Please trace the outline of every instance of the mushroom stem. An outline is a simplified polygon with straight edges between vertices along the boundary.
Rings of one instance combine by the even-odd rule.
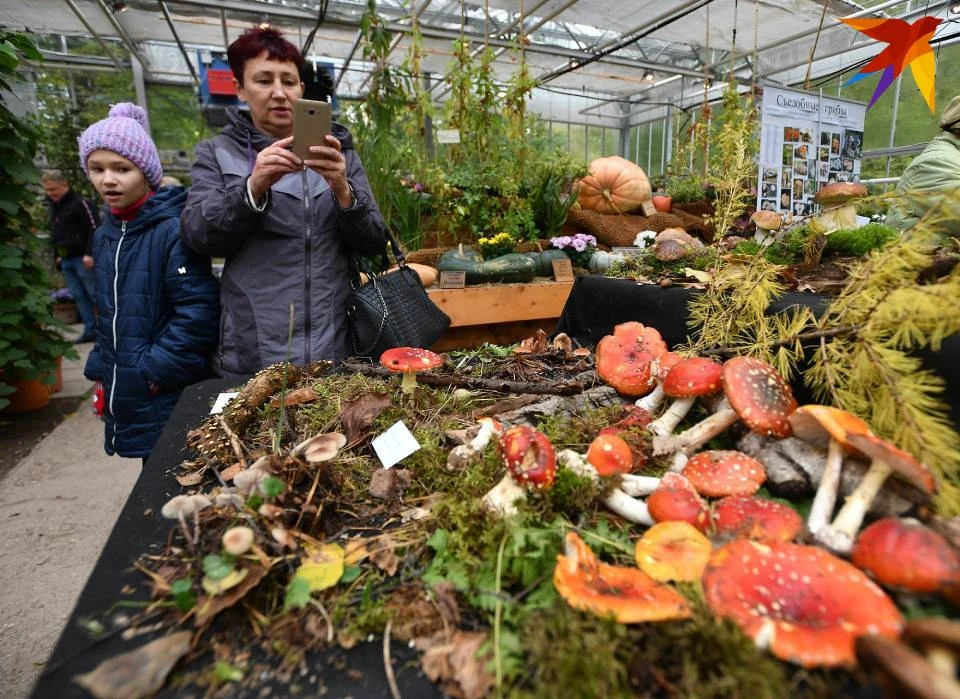
[[[491,418],[481,420],[481,426],[476,436],[468,442],[454,447],[449,454],[446,465],[447,471],[455,471],[472,463],[475,459],[488,445],[494,435],[502,431],[496,421]]]
[[[820,543],[839,553],[849,553],[853,546],[854,540],[866,514],[888,476],[892,473],[893,469],[882,461],[873,460],[870,468],[854,492],[850,495],[832,523],[822,528],[815,537]]]
[[[754,235],[754,241],[760,245],[767,246],[771,244],[774,239],[773,231],[757,226]]]
[[[401,386],[401,390],[403,394],[411,394],[414,392],[417,385],[417,381],[416,376],[417,372],[413,371],[404,371]]]
[[[495,515],[506,518],[516,515],[519,511],[516,503],[525,500],[526,492],[508,472],[498,484],[485,494],[482,501],[484,506]]]
[[[821,479],[810,510],[807,524],[809,532],[814,535],[829,522],[835,506],[837,493],[839,488],[842,464],[844,459],[844,451],[842,445],[832,437],[829,442],[827,457]]]
[[[666,435],[656,437],[653,441],[653,448],[655,456],[681,451],[688,455],[698,450],[701,446],[737,421],[740,417],[725,398],[720,403],[716,412],[678,435]]]
[[[652,413],[661,405],[665,398],[665,393],[663,389],[662,384],[658,382],[653,391],[635,402],[636,407],[640,408]]]
[[[676,398],[668,409],[656,420],[648,426],[649,431],[657,435],[663,436],[671,434],[678,425],[691,409],[695,401],[695,397],[690,397]]]
[[[654,492],[659,485],[661,480],[660,478],[630,474],[622,474],[620,489],[626,494],[632,497],[646,496]]]
[[[631,497],[620,488],[613,488],[602,501],[610,510],[631,522],[651,526],[655,523],[650,514],[645,502]],[[557,453],[557,462],[580,476],[590,478],[595,480],[599,478],[597,472],[584,456],[567,448]]]
[[[178,519],[181,526],[181,529],[185,539],[191,549],[195,548],[195,540],[192,536],[188,525],[182,511],[178,513]],[[194,516],[196,516],[196,512],[194,512]]]

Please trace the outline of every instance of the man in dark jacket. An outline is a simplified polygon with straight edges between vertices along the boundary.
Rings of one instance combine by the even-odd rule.
[[[240,98],[248,104],[249,112],[229,111],[229,123],[217,137],[199,144],[191,171],[192,184],[182,219],[181,236],[186,244],[201,254],[226,258],[221,280],[220,346],[215,367],[224,375],[248,374],[287,358],[291,306],[294,314],[289,359],[297,365],[324,359],[339,360],[351,354],[345,305],[350,292],[351,255],[380,253],[386,244],[384,223],[348,130],[336,123],[324,143],[311,146],[312,158],[302,162],[291,152],[293,107],[303,88],[298,75],[302,60],[298,50],[271,27],[250,30],[230,45],[228,54]]]
[[[84,327],[83,333],[75,342],[93,342],[96,317],[94,259],[92,255],[93,235],[99,224],[99,218],[96,208],[85,198],[71,190],[68,179],[58,170],[49,170],[42,173],[41,184],[47,198],[51,224],[50,238],[54,249],[55,262],[62,273],[75,302]]]

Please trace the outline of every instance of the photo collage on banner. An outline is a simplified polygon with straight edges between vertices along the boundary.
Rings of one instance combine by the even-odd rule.
[[[798,217],[812,214],[814,210],[814,195],[819,188],[831,182],[858,182],[860,177],[863,141],[863,127],[866,109],[864,104],[782,88],[764,87],[761,114],[761,137],[757,209],[773,211]]]

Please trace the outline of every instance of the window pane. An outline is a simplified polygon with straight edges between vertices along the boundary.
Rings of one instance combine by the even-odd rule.
[[[647,172],[648,176],[664,172],[663,153],[663,145],[664,123],[662,120],[652,123],[652,139],[650,165],[649,171]]]
[[[620,133],[619,129],[613,128],[604,128],[604,139],[603,156],[609,156],[620,155],[620,149],[619,145]]]
[[[585,125],[569,124],[569,152],[577,157],[586,157],[586,129]]]
[[[587,160],[591,160],[603,156],[603,127],[593,126],[587,127],[588,139],[588,145]]]

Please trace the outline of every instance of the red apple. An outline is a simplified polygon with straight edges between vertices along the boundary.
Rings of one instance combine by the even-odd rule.
[[[652,202],[657,211],[668,213],[672,212],[672,197],[669,195],[654,195],[652,198]]]

